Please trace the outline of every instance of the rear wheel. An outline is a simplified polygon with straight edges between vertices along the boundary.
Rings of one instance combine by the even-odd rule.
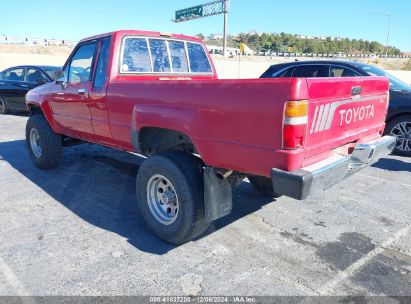
[[[63,149],[61,136],[53,131],[50,127],[47,121],[43,115],[34,115],[29,117],[26,127],[26,144],[31,158],[37,167],[44,169],[52,168],[57,166],[61,160]]]
[[[405,115],[394,119],[388,124],[387,128],[386,133],[397,138],[397,141],[394,150],[395,154],[407,156],[411,156],[411,115]]]
[[[199,159],[189,154],[181,152],[168,152],[150,157],[143,162],[138,172],[136,186],[138,207],[145,221],[152,231],[160,238],[170,243],[178,245],[186,242],[203,233],[209,227],[205,220],[204,201],[203,180],[202,167]]]
[[[0,114],[7,114],[8,110],[7,105],[3,97],[0,96]]]
[[[275,192],[272,184],[272,180],[269,178],[261,176],[249,176],[248,178],[250,182],[254,187],[257,191],[271,197],[277,198],[283,196]]]

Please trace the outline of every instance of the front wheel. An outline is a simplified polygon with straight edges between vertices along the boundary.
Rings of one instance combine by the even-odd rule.
[[[57,166],[61,160],[63,149],[61,135],[55,133],[50,127],[47,121],[43,115],[34,115],[29,117],[26,127],[26,144],[31,158],[37,167],[44,169],[52,168]]]
[[[398,155],[411,156],[411,115],[405,115],[394,119],[387,125],[386,134],[397,137],[397,141],[393,152]]]
[[[0,114],[7,114],[8,112],[7,104],[6,103],[3,97],[0,96]]]
[[[152,231],[160,238],[167,242],[177,245],[187,242],[203,233],[209,227],[205,220],[204,201],[203,178],[201,162],[196,157],[186,153],[180,152],[168,152],[152,156],[145,160],[139,169],[136,183],[137,201],[139,209],[145,221]]]
[[[249,176],[248,178],[250,182],[254,187],[257,191],[268,196],[275,198],[276,198],[283,196],[275,192],[273,187],[272,180],[269,178],[261,176]]]

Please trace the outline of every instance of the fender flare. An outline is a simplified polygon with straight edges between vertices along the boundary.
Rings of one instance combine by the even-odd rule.
[[[32,102],[27,102],[27,104],[26,105],[29,112],[30,113],[31,113],[33,108],[38,109],[39,109],[46,119],[51,128],[57,133],[56,128],[53,117],[52,111],[49,106],[48,102],[44,102],[40,103],[34,102],[30,101]]]
[[[197,112],[192,110],[180,108],[175,106],[144,104],[146,105],[136,105],[133,109],[131,127],[131,143],[137,153],[141,153],[140,140],[140,136],[142,128],[158,128],[178,132],[188,137],[199,153],[201,155],[195,133],[195,124],[199,123],[199,118]],[[167,112],[167,116],[163,114]]]

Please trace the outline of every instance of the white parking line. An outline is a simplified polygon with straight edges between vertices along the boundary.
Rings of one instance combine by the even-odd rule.
[[[21,302],[25,304],[35,304],[36,302],[31,298],[29,294],[24,287],[22,283],[17,277],[12,270],[0,256],[0,273],[2,273],[3,274],[5,278],[7,283],[14,289],[17,295],[21,297]]]
[[[333,290],[344,280],[348,278],[354,274],[358,270],[367,263],[374,257],[384,251],[384,249],[408,234],[411,233],[411,225],[409,225],[404,228],[400,230],[373,250],[354,263],[344,271],[338,273],[336,277],[332,280],[328,282],[318,289],[317,292],[321,295],[332,295]]]
[[[309,296],[319,296],[320,294],[315,290],[305,285],[298,281],[293,279],[288,276],[284,275],[286,276],[282,276],[278,277],[279,280],[300,290],[304,292]]]
[[[388,179],[380,178],[368,175],[360,174],[358,173],[355,175],[359,176],[366,177],[382,181],[384,181],[397,184],[408,187],[411,187],[411,185],[409,184],[402,183],[394,181]]]

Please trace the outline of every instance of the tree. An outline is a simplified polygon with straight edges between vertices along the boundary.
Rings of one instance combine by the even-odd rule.
[[[250,34],[244,33],[240,33],[238,36],[238,42],[247,44],[248,43],[249,35]]]
[[[271,49],[274,52],[285,52],[308,53],[325,53],[332,54],[338,52],[362,54],[385,54],[385,46],[378,42],[374,41],[369,41],[361,39],[348,39],[350,38],[336,39],[329,37],[324,40],[320,38],[311,38],[313,39],[300,38],[296,35],[287,34],[283,32],[279,34],[267,33],[263,33],[259,35],[255,32],[248,33],[240,33],[236,38],[232,38],[227,41],[230,46],[239,47],[239,43],[245,43],[251,48],[258,51]],[[401,55],[401,50],[391,46],[387,50],[389,55]],[[221,41],[213,41],[209,40],[208,43],[215,45],[221,44]],[[199,34],[198,37],[203,34]]]
[[[380,53],[382,51],[381,46],[380,44],[374,41],[370,43],[369,48],[370,53]]]

